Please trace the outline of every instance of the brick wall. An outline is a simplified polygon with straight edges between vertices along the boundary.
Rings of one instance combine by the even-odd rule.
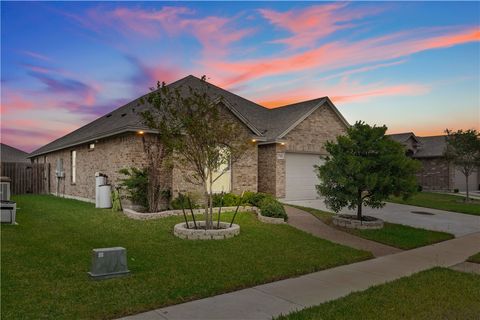
[[[122,175],[117,172],[121,169],[131,167],[143,167],[146,162],[141,136],[131,133],[127,133],[113,137],[102,139],[96,142],[93,150],[89,150],[89,144],[85,144],[50,153],[37,157],[39,163],[43,163],[46,155],[47,161],[51,166],[51,172],[50,177],[52,194],[57,191],[57,183],[60,192],[72,196],[89,199],[95,199],[95,173],[99,172],[107,174],[109,183],[114,184],[118,184]],[[55,175],[56,163],[58,158],[63,158],[63,163],[65,178],[61,179],[59,185]],[[76,183],[72,184],[71,167],[71,151],[76,150]]]
[[[279,155],[286,152],[307,153],[326,155],[324,147],[325,142],[329,140],[335,140],[337,136],[344,134],[346,129],[345,125],[331,108],[327,106],[322,106],[315,111],[284,137],[285,145],[275,144],[263,145],[259,146],[259,162],[258,187],[259,191],[272,194],[279,198],[285,198],[286,174],[286,164],[285,157],[281,158]]]
[[[417,175],[418,184],[422,186],[423,190],[443,190],[445,191],[453,189],[453,183],[454,173],[450,164],[443,158],[420,158],[419,160],[423,166]]]
[[[325,142],[329,140],[334,140],[337,136],[345,133],[346,127],[334,111],[326,105],[322,105],[283,138],[286,140],[286,152],[309,153],[324,155],[327,155],[324,146]]]

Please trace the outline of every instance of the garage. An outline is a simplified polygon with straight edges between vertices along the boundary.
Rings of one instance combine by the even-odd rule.
[[[463,192],[466,191],[466,178],[464,174],[457,168],[455,168],[454,175],[454,189],[458,189]],[[471,191],[475,191],[479,189],[479,186],[478,175],[477,171],[475,171],[470,175],[469,176],[469,183],[468,183],[470,192]]]
[[[325,161],[319,158],[321,156],[314,154],[290,153],[285,153],[286,167],[286,193],[285,200],[306,200],[319,198],[315,187],[319,182],[316,174],[314,171],[314,165],[320,165]]]

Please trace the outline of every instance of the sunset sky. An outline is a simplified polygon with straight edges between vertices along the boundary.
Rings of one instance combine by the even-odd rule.
[[[209,81],[267,107],[273,107],[328,95],[351,124],[362,119],[370,124],[387,125],[390,133],[412,131],[419,135],[441,135],[444,129],[480,128],[480,2],[363,2],[344,3],[336,2],[127,2],[3,2],[1,8],[1,141],[27,151],[31,151],[144,94],[158,80],[170,82],[190,74],[198,76],[206,74]]]

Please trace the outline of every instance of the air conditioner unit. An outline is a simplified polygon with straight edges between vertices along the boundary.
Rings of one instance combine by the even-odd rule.
[[[10,191],[11,179],[8,177],[3,176],[1,177],[0,178],[0,200],[10,200],[10,195],[11,195]]]
[[[16,204],[14,201],[2,200],[0,202],[0,209],[1,213],[0,222],[3,223],[12,224],[16,224]]]

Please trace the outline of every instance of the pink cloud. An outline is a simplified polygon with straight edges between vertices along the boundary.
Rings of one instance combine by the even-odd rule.
[[[283,12],[266,9],[259,9],[260,14],[272,24],[280,29],[284,29],[293,34],[291,37],[275,40],[271,42],[285,44],[292,48],[313,47],[316,45],[316,41],[329,35],[339,30],[356,27],[352,21],[371,15],[377,14],[380,10],[378,9],[348,9],[344,10],[347,5],[345,2],[341,3],[337,3],[325,4],[313,6],[303,9],[295,9]]]
[[[52,61],[50,60],[52,59],[42,54],[36,52],[25,50],[21,50],[23,51],[19,51],[23,54],[32,57],[36,59],[42,60],[48,62]]]
[[[1,114],[3,115],[8,113],[12,113],[21,110],[29,110],[34,108],[35,104],[31,101],[24,98],[19,93],[11,91],[6,88],[3,88],[2,97],[2,101],[0,105]]]
[[[100,34],[104,33],[105,28],[113,29],[127,36],[154,38],[165,36],[176,36],[180,34],[188,34],[193,36],[199,41],[203,48],[205,56],[219,56],[227,53],[229,45],[240,40],[253,31],[252,29],[241,29],[233,25],[236,19],[227,17],[209,16],[198,18],[191,17],[196,11],[186,7],[179,7],[165,6],[158,10],[153,10],[133,9],[124,7],[109,11],[98,9],[89,10],[86,17],[73,17],[71,18],[85,27],[95,31]]]
[[[255,100],[260,104],[269,108],[277,107],[294,103],[301,101],[313,99],[328,95],[334,103],[345,102],[364,102],[374,98],[389,96],[414,96],[428,93],[430,90],[429,86],[418,84],[409,84],[387,85],[376,83],[365,85],[345,79],[335,85],[331,85],[321,82],[314,85],[297,86],[289,90],[278,93],[274,93],[266,95],[262,95]]]
[[[413,31],[408,33],[404,32],[381,37],[363,40],[351,43],[341,42],[332,42],[311,50],[283,57],[271,58],[266,58],[236,62],[226,61],[209,61],[209,68],[222,78],[221,85],[228,87],[239,83],[258,78],[315,69],[319,70],[330,70],[362,64],[389,60],[406,56],[422,51],[449,47],[460,44],[480,41],[480,31],[475,27],[455,32],[445,33],[438,36],[433,36],[427,31]]]

